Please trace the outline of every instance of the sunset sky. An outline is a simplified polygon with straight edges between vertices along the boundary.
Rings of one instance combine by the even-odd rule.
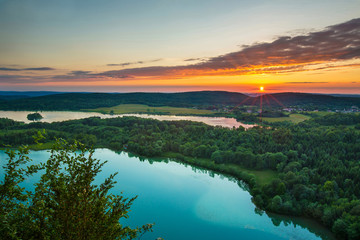
[[[257,92],[262,85],[269,92],[278,92],[355,93],[360,94],[360,0],[251,0],[87,0],[0,0],[0,91],[14,90],[23,91],[45,90],[58,91],[128,92],[136,91],[161,92],[195,91],[200,90],[221,90],[241,92]]]

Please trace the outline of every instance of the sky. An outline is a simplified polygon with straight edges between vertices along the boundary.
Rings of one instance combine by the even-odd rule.
[[[46,91],[129,92],[175,92],[209,90],[219,90],[248,93],[257,92],[262,85],[267,92],[299,92],[360,94],[360,0],[232,0],[61,0],[0,0],[0,91]]]

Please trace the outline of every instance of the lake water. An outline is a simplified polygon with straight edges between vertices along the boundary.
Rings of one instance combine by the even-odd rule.
[[[132,116],[144,118],[148,118],[160,120],[172,121],[185,120],[201,122],[213,126],[221,126],[230,128],[237,127],[241,126],[247,129],[256,125],[246,124],[238,122],[234,118],[216,117],[185,116],[165,115],[134,114],[126,114],[116,115],[104,114],[93,112],[82,112],[60,111],[44,111],[39,113],[43,116],[42,122],[52,122],[79,119],[91,117],[110,118],[128,116]],[[29,113],[33,113],[33,111],[0,111],[0,118],[7,118],[28,123],[32,121],[27,120],[27,116]]]
[[[125,196],[131,197],[137,195],[138,196],[131,208],[130,218],[125,220],[124,224],[134,227],[149,223],[155,223],[154,232],[145,234],[141,239],[146,240],[153,240],[159,237],[169,240],[199,239],[214,240],[226,240],[231,239],[254,240],[259,239],[274,240],[285,239],[298,240],[333,239],[327,230],[312,221],[299,218],[284,217],[262,213],[256,210],[250,195],[238,181],[209,171],[171,161],[152,159],[142,159],[127,153],[117,153],[107,149],[96,149],[94,156],[100,159],[109,161],[98,176],[97,183],[116,171],[120,173],[116,177],[117,183],[113,189],[112,193],[119,194],[123,192]],[[33,151],[29,154],[34,161],[45,161],[51,154],[47,151]],[[24,186],[30,189],[35,179],[27,179]],[[4,151],[0,151],[0,158],[2,165],[6,157]],[[2,168],[0,174],[0,180],[5,175]]]

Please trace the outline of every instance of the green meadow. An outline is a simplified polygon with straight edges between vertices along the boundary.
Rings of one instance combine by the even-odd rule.
[[[93,109],[84,109],[87,111],[97,112],[107,114],[111,113],[116,114],[140,113],[152,113],[171,114],[176,115],[180,114],[184,114],[205,115],[214,114],[214,112],[207,110],[188,108],[171,107],[167,106],[155,107],[139,104],[122,104],[112,107],[105,107]]]
[[[290,114],[289,117],[282,117],[274,118],[266,117],[262,118],[263,121],[272,122],[291,121],[289,122],[298,123],[307,120],[311,118],[312,117],[301,114]]]

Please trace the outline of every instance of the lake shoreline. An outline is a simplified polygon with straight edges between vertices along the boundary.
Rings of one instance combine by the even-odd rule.
[[[255,180],[255,175],[250,173],[247,171],[240,171],[236,168],[229,164],[217,164],[207,159],[202,159],[205,161],[200,161],[199,158],[187,157],[181,154],[175,152],[165,153],[159,157],[173,158],[180,162],[184,162],[189,164],[193,166],[198,166],[207,168],[211,170],[219,172],[222,174],[227,174],[245,182],[249,185],[250,188],[249,191],[253,197],[260,194],[264,192],[262,188],[259,187],[259,182]],[[111,149],[114,149],[110,145],[102,144],[97,145],[99,146],[94,145],[101,148],[104,147]],[[50,142],[43,144],[43,149],[49,149],[51,143]],[[124,145],[121,144],[117,150],[123,150]],[[263,206],[262,208],[268,211],[267,206]],[[290,214],[284,214],[287,216],[295,216]],[[91,119],[96,120],[100,121],[100,119]],[[240,131],[244,131],[241,128]],[[137,152],[134,149],[133,152]],[[148,156],[153,156],[152,154]],[[45,145],[50,144],[47,146]],[[299,216],[300,215],[294,215]],[[238,130],[233,130],[236,131]],[[147,148],[150,149],[152,148]],[[311,218],[314,219],[316,218]]]
[[[35,122],[47,122],[49,123],[83,119],[91,117],[99,117],[102,119],[122,117],[136,117],[148,119],[153,119],[161,121],[181,121],[183,120],[188,121],[201,122],[210,126],[219,126],[229,128],[237,128],[241,126],[246,129],[256,126],[256,124],[247,123],[239,122],[234,117],[216,116],[176,115],[158,115],[149,113],[143,114],[132,113],[118,114],[111,115],[98,112],[80,111],[15,111],[8,111],[0,110],[0,118],[6,118],[22,122],[26,124],[34,122],[27,119],[27,115],[31,113],[38,112],[44,117],[40,120]],[[66,113],[71,113],[71,117],[69,114]]]
[[[257,185],[256,175],[252,173],[247,173],[254,171],[249,169],[245,169],[242,171],[237,170],[225,164],[216,164],[210,159],[202,159],[205,160],[209,160],[206,162],[210,162],[210,164],[205,164],[204,165],[205,161],[195,161],[199,159],[197,158],[181,156],[184,158],[182,159],[177,158],[175,155],[181,155],[177,153],[172,152],[168,152],[161,156],[156,156],[156,158],[165,158],[171,161],[174,161],[179,163],[188,164],[191,166],[199,167],[208,170],[212,171],[218,174],[233,178],[238,181],[244,182],[246,185],[243,187],[249,192],[252,197],[251,200],[256,207],[263,211],[269,216],[269,214],[288,218],[295,218],[303,220],[309,220],[314,222],[328,231],[324,237],[320,236],[325,240],[336,240],[336,238],[329,228],[322,224],[318,220],[305,215],[301,216],[291,215],[280,213],[272,212],[267,209],[261,209],[257,204],[254,197],[254,189]],[[145,157],[147,156],[142,156],[135,154],[135,156],[141,157]]]
[[[325,226],[318,220],[305,215],[299,215],[299,216],[273,212],[265,208],[266,209],[259,208],[258,204],[256,203],[255,198],[256,194],[254,190],[255,188],[263,186],[266,182],[258,183],[259,174],[267,170],[255,171],[259,173],[254,173],[255,170],[247,169],[243,168],[241,171],[239,167],[223,164],[218,164],[214,163],[211,159],[188,157],[178,153],[172,152],[167,152],[163,154],[158,156],[154,156],[150,158],[146,157],[133,152],[121,151],[117,151],[108,147],[100,146],[93,149],[107,149],[117,153],[122,152],[132,155],[138,158],[146,158],[149,162],[149,159],[153,160],[160,159],[157,161],[170,161],[175,162],[193,167],[201,168],[205,170],[214,172],[216,174],[222,175],[228,178],[232,178],[237,181],[244,182],[243,188],[248,191],[252,198],[251,199],[252,203],[261,211],[265,212],[268,216],[272,216],[271,215],[286,219],[296,219],[301,222],[311,221],[317,225],[322,228],[322,233],[313,233],[320,237],[324,240],[336,240],[335,236],[330,229]],[[30,145],[29,149],[33,151],[39,151],[50,150],[51,147],[48,142],[44,145]],[[5,148],[0,148],[1,151]],[[16,149],[15,147],[12,149]]]

